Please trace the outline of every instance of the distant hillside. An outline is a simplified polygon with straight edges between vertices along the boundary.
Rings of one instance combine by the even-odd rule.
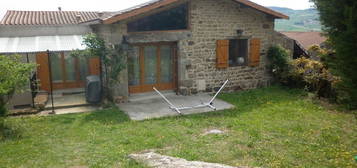
[[[291,9],[287,8],[275,7],[269,7],[274,10],[285,14],[289,16],[291,18],[288,20],[280,20],[280,19],[276,21],[276,30],[279,31],[321,31],[321,24],[320,24],[318,11],[316,9],[296,10]]]

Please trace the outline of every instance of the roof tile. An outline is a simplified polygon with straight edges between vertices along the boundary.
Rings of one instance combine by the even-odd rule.
[[[78,24],[84,22],[100,18],[99,17],[98,12],[84,11],[19,11],[9,10],[0,22],[0,25],[55,25],[74,24]],[[77,16],[81,16],[80,20],[77,19]]]
[[[322,32],[280,32],[283,34],[299,42],[306,50],[313,45],[319,45],[327,40],[327,38],[320,33]]]

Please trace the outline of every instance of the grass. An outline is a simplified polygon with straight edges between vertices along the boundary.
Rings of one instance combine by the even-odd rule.
[[[92,113],[43,117],[8,118],[4,121],[6,129],[2,128],[2,134],[0,134],[0,167],[66,167],[77,166],[100,167],[143,167],[128,158],[128,154],[151,149],[155,149],[162,154],[193,160],[221,163],[236,166],[243,165],[269,167],[356,167],[357,163],[352,159],[357,153],[357,118],[352,114],[329,110],[306,98],[305,93],[300,90],[291,90],[278,87],[268,88],[222,95],[221,98],[235,105],[236,109],[197,115],[149,120],[138,122],[129,120],[127,116],[117,109],[104,110]],[[227,134],[219,135],[202,135],[206,129],[224,129]]]

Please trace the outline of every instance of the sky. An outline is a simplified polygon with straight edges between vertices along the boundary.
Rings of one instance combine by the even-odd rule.
[[[128,8],[141,3],[149,1],[150,0],[88,0],[0,0],[0,17],[1,19],[7,10],[57,10],[59,6],[63,10],[88,11],[116,11]],[[295,9],[306,9],[311,7],[313,5],[307,0],[250,0],[261,5],[266,6],[272,6],[285,7]]]

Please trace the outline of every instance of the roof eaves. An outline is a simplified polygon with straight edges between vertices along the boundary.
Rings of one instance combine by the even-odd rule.
[[[168,5],[175,2],[180,1],[178,0],[153,0],[146,3],[121,11],[115,13],[105,18],[102,18],[104,24],[111,24],[128,18],[134,16],[147,12],[160,7]],[[248,0],[233,0],[236,2],[240,3],[258,10],[273,16],[276,18],[283,19],[289,19],[289,16],[283,14],[279,12],[272,10],[268,8],[255,3]]]
[[[282,19],[289,19],[289,16],[286,15],[281,13],[268,8],[258,4],[250,1],[248,0],[233,0],[240,3],[241,3],[245,5],[253,8],[263,12],[271,15],[277,18]]]
[[[128,18],[134,16],[147,12],[148,12],[154,9],[168,5],[175,2],[179,1],[181,0],[153,0],[146,3],[139,5],[133,7],[128,9],[117,12],[114,14],[108,17],[103,19],[103,23],[106,24],[111,24]]]

